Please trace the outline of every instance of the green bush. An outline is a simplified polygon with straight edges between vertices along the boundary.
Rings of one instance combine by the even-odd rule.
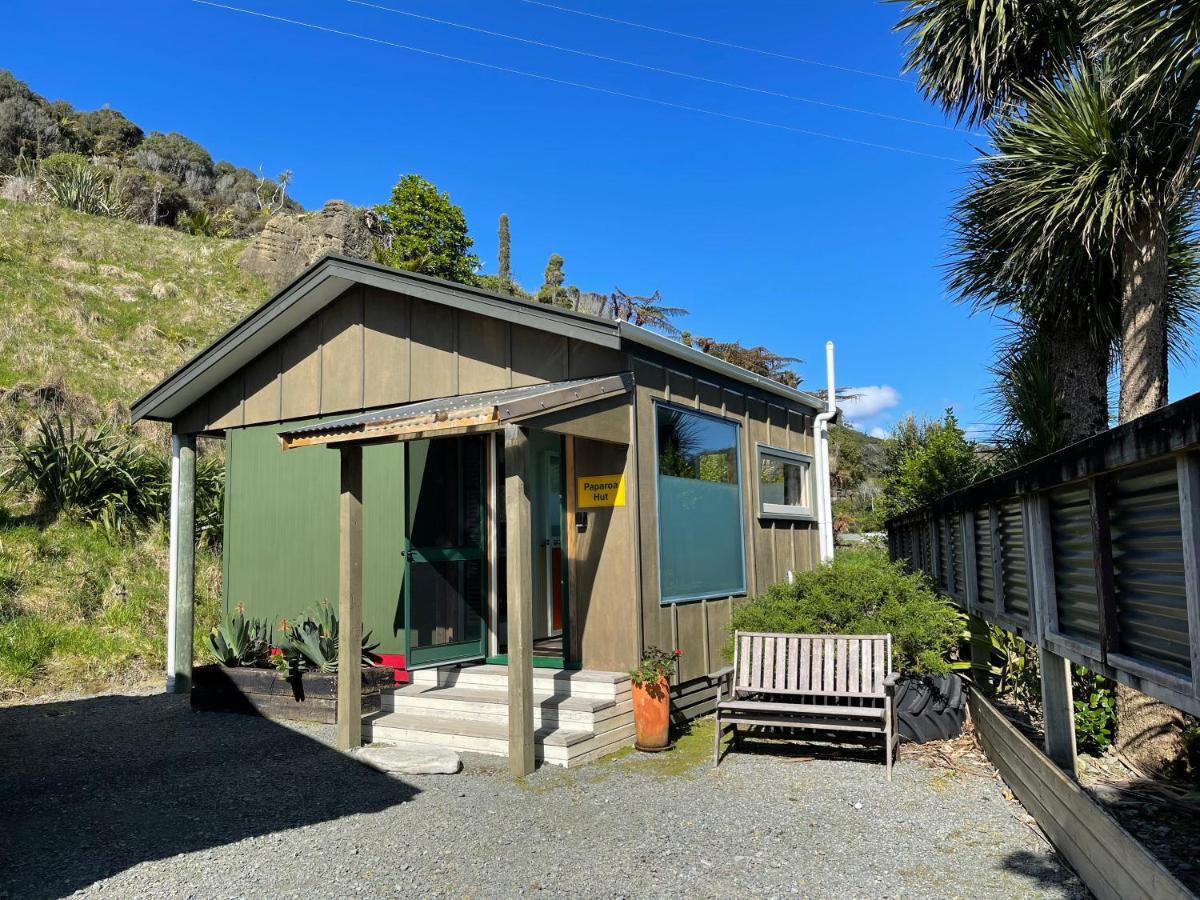
[[[9,441],[3,482],[6,488],[31,491],[45,513],[91,522],[112,536],[119,536],[134,526],[156,521],[166,523],[169,512],[171,462],[167,455],[138,443],[129,432],[105,423],[96,429],[76,429],[73,419],[52,415],[39,417],[38,427],[30,439]],[[224,487],[224,466],[221,457],[209,454],[196,460],[195,507],[196,535],[214,545],[221,543]]]
[[[895,669],[904,674],[940,674],[948,671],[964,627],[965,617],[931,589],[923,576],[906,573],[901,564],[889,561],[885,552],[875,547],[840,551],[833,561],[797,575],[792,584],[780,583],[735,609],[729,630],[751,631],[818,634],[892,634]],[[731,657],[732,637],[725,650]]]
[[[83,156],[70,153],[56,153],[44,160],[39,168],[39,179],[46,195],[52,202],[64,208],[87,214],[117,217],[124,215],[124,207],[113,184],[112,173],[107,169],[93,165]]]

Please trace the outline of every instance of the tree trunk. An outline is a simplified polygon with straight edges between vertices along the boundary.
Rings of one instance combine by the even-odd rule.
[[[1120,421],[1126,422],[1167,404],[1168,383],[1167,360],[1167,322],[1168,236],[1165,223],[1155,212],[1149,212],[1134,224],[1122,242],[1120,265],[1121,289],[1121,332]]]
[[[1068,445],[1106,430],[1109,426],[1108,375],[1111,361],[1107,348],[1097,348],[1087,325],[1050,328],[1047,334],[1049,360],[1058,401],[1058,426],[1062,438]]]
[[[1121,374],[1119,415],[1122,424],[1167,404],[1168,372],[1166,302],[1168,271],[1167,253],[1168,239],[1165,218],[1149,210],[1130,230],[1121,244],[1120,270],[1122,282],[1121,311]],[[1149,772],[1164,772],[1179,765],[1185,753],[1183,735],[1187,720],[1182,712],[1123,685],[1116,686],[1116,749],[1137,767]]]

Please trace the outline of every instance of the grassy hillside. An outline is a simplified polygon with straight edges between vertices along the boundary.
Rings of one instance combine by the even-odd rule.
[[[132,400],[265,298],[265,286],[235,267],[244,242],[192,236],[165,229],[78,214],[51,207],[0,201],[0,422],[6,442],[26,429],[48,395],[69,408],[83,425],[109,414],[119,419]],[[121,534],[39,509],[34,498],[0,488],[0,702],[16,702],[33,695],[61,689],[85,690],[161,677],[165,649],[166,544],[164,530],[158,522]],[[216,617],[220,587],[220,557],[214,548],[202,548],[197,557],[198,637]],[[164,436],[151,428],[144,437],[151,441]]]
[[[266,297],[262,281],[237,269],[236,260],[246,242],[193,236],[167,229],[70,212],[57,207],[0,201],[0,388],[61,382],[72,392],[88,396],[101,405],[129,403]]]

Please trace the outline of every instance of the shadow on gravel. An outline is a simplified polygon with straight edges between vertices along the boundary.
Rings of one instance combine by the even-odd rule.
[[[1064,862],[1060,862],[1052,855],[1037,854],[1029,851],[1016,851],[1006,855],[1002,861],[1005,868],[1027,879],[1045,892],[1057,891],[1060,896],[1066,898],[1087,898],[1092,896]]]
[[[260,717],[191,711],[184,696],[157,695],[144,697],[116,696],[0,709],[0,898],[45,898],[65,896],[139,863],[232,843],[242,839],[357,814],[374,812],[409,801],[418,789],[354,761],[313,738]]]

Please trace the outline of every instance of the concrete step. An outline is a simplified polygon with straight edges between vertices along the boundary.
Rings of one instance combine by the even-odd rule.
[[[595,671],[533,668],[534,693],[595,697],[615,700],[629,695],[632,689],[629,673]],[[455,687],[486,688],[507,690],[507,665],[471,665],[462,668],[450,667],[418,670],[411,673],[413,684]]]
[[[364,736],[367,740],[403,744],[433,745],[464,752],[472,752],[507,757],[507,724],[503,722],[445,718],[404,712],[379,712],[364,719]],[[547,763],[566,767],[581,764],[615,750],[629,742],[635,728],[631,720],[598,734],[564,729],[546,725],[535,730],[535,757]]]
[[[508,691],[492,688],[467,687],[412,684],[388,693],[382,697],[381,709],[386,712],[399,711],[450,718],[508,721]],[[628,698],[616,700],[598,697],[534,692],[534,725],[551,724],[592,732],[609,719],[631,715],[632,700]]]

